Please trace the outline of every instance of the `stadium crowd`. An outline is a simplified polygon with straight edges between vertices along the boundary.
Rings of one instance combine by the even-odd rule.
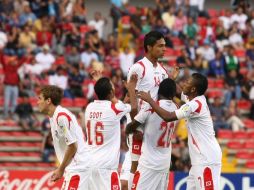
[[[87,11],[84,0],[39,0],[35,1],[9,0],[1,0],[0,5],[0,41],[3,48],[2,38],[7,34],[7,41],[5,47],[1,50],[2,80],[4,87],[0,91],[4,99],[4,119],[14,119],[15,112],[19,117],[18,121],[25,131],[35,129],[39,122],[27,98],[34,97],[39,88],[44,84],[50,84],[60,86],[64,91],[64,97],[69,99],[82,98],[89,102],[95,98],[94,87],[95,82],[90,75],[91,70],[101,70],[104,76],[109,76],[115,86],[117,98],[123,99],[126,94],[122,80],[126,78],[129,67],[144,56],[143,41],[145,34],[152,30],[160,31],[166,38],[167,49],[164,57],[161,61],[169,71],[173,65],[178,65],[181,69],[180,75],[178,79],[179,85],[194,72],[199,72],[209,77],[210,89],[218,89],[220,93],[215,93],[211,90],[207,93],[215,129],[230,129],[234,131],[245,130],[246,127],[242,120],[243,116],[254,120],[254,10],[246,0],[233,1],[230,8],[218,10],[210,9],[204,9],[205,0],[155,0],[156,7],[135,7],[126,0],[111,0],[111,9],[108,14],[112,17],[113,24],[111,33],[105,36],[105,27],[108,23],[108,18],[103,18],[101,12],[95,12],[93,20],[86,20]],[[188,171],[190,164],[187,146],[187,132],[185,128],[185,121],[181,120],[176,128],[172,161],[172,170]],[[246,100],[251,106],[250,112],[244,115],[237,109],[238,101]],[[127,149],[123,132],[122,148],[123,154]],[[47,130],[47,120],[42,122],[44,131]],[[46,147],[52,148],[49,141],[45,139]],[[47,153],[53,151],[48,151],[42,155],[47,162]],[[219,80],[223,86],[215,85]],[[18,104],[18,103],[21,98],[25,100]],[[122,123],[124,128],[124,119]]]

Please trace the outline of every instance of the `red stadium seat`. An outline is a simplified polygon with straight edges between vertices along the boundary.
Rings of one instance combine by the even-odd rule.
[[[251,132],[248,132],[249,139],[254,139],[254,131],[249,131]]]
[[[250,119],[244,119],[243,121],[245,125],[246,128],[253,128],[254,130],[254,121]]]
[[[237,152],[236,154],[236,158],[243,159],[250,159],[254,158],[253,155],[253,153],[251,153],[248,151],[240,150],[242,151]]]
[[[65,62],[65,57],[64,56],[61,56],[57,57],[54,63],[54,64],[59,65],[65,64],[66,60]]]
[[[222,97],[223,97],[223,92],[220,90],[210,90],[208,93],[208,98]]]
[[[217,17],[218,15],[218,11],[214,9],[208,9],[208,13],[210,17]]]
[[[92,30],[94,28],[88,25],[81,25],[80,28],[80,32],[82,33],[86,33]]]
[[[254,160],[250,160],[246,162],[245,167],[248,169],[254,169]]]
[[[6,167],[18,167],[21,165],[19,163],[11,162],[4,162],[6,163],[1,163]]]
[[[248,141],[244,143],[244,148],[248,149],[252,149],[253,151],[254,147],[254,141]]]
[[[2,107],[4,104],[4,98],[2,97],[0,97],[0,106]]]
[[[224,88],[224,80],[222,79],[218,79],[216,80],[215,81],[215,87],[218,88]]]
[[[208,88],[214,88],[215,87],[215,83],[214,79],[208,78]]]
[[[243,148],[243,144],[240,142],[235,141],[231,141],[227,143],[227,147],[231,149],[239,149]]]
[[[207,19],[203,17],[198,17],[197,19],[197,23],[200,27],[201,26],[207,25]]]
[[[239,131],[237,132],[233,132],[233,138],[236,139],[247,139],[248,137],[248,133],[243,131]]]
[[[251,102],[247,100],[240,100],[237,102],[237,106],[239,109],[250,110],[251,106]]]
[[[223,139],[232,139],[233,137],[233,132],[230,130],[224,130],[220,129],[219,131],[218,129],[217,137]]]
[[[24,157],[22,156],[27,156],[27,153],[23,152],[12,152],[11,155],[15,157],[21,156]]]
[[[39,100],[35,97],[30,97],[29,100],[30,104],[34,107],[38,106],[37,105],[37,101]]]
[[[36,137],[40,137],[41,135],[41,133],[37,132],[26,132],[26,135],[29,136]]]
[[[87,105],[88,101],[86,98],[75,98],[74,101],[74,106],[77,107],[83,107]]]
[[[61,105],[65,107],[72,107],[73,105],[73,100],[69,98],[63,98],[61,102]]]

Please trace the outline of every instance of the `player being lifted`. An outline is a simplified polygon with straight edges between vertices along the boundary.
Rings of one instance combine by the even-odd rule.
[[[194,73],[185,83],[183,89],[183,94],[187,96],[188,102],[183,105],[178,109],[174,111],[168,110],[161,107],[155,102],[149,93],[145,92],[140,92],[139,97],[143,100],[149,103],[155,112],[165,120],[169,122],[184,118],[188,119],[187,120],[188,134],[188,143],[192,167],[191,167],[187,181],[187,190],[203,190],[208,189],[219,190],[220,184],[219,185],[221,170],[221,162],[222,156],[221,149],[215,137],[215,131],[214,133],[213,123],[207,103],[204,94],[206,91],[208,86],[208,82],[206,77],[198,73]]]
[[[134,64],[130,67],[128,74],[128,81],[130,76],[134,74],[138,74],[138,79],[136,87],[136,91],[143,91],[147,92],[150,91],[151,95],[154,100],[157,100],[157,95],[160,82],[164,79],[168,77],[167,71],[163,68],[161,64],[158,63],[158,59],[163,57],[164,53],[166,49],[165,45],[166,45],[164,37],[160,32],[152,31],[145,35],[144,41],[145,57]],[[130,159],[126,159],[123,164],[121,175],[121,180],[125,190],[128,182],[128,188],[130,189],[134,174],[137,168],[138,162],[139,156],[140,158],[141,150],[142,140],[136,138],[131,134],[129,137],[129,152],[126,153],[128,158],[130,153],[131,163],[127,163]],[[145,106],[145,102],[139,99],[138,104],[138,110],[135,111],[136,113]],[[139,127],[137,130],[142,131]],[[127,170],[131,167],[131,171]]]
[[[137,170],[135,173],[133,182],[132,186],[132,190],[148,190],[168,190],[168,180],[171,157],[171,138],[174,131],[175,126],[175,122],[166,122],[153,111],[150,106],[146,108],[141,109],[139,113],[135,117],[133,121],[127,125],[126,130],[126,134],[129,134],[142,124],[144,127],[144,139],[142,145],[142,153],[140,157]],[[170,111],[174,111],[178,108],[172,100],[176,93],[176,86],[175,82],[171,79],[168,78],[163,80],[160,84],[158,94],[158,104],[163,108]]]
[[[90,159],[86,145],[83,132],[77,121],[75,116],[68,110],[60,105],[61,100],[63,95],[63,91],[59,87],[55,86],[48,85],[41,88],[38,98],[38,105],[39,111],[49,116],[52,138],[53,136],[53,143],[57,158],[60,164],[60,165],[53,173],[51,177],[51,181],[58,181],[64,174],[64,181],[62,186],[62,190],[72,189],[76,189],[81,190],[88,189],[88,183]]]

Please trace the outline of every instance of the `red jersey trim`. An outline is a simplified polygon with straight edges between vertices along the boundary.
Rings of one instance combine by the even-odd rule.
[[[195,145],[199,151],[200,151],[199,147],[196,141],[192,135],[191,133],[192,142],[194,146]]]
[[[69,123],[69,129],[70,127],[71,117],[67,114],[64,112],[59,112],[56,119],[57,121],[58,126],[59,124],[58,123],[58,119],[60,116],[64,116],[68,119]]]
[[[140,176],[140,172],[138,171],[136,171],[134,175],[133,181],[132,185],[131,190],[136,190],[137,188],[138,183]]]
[[[111,108],[116,114],[117,115],[122,112],[124,111],[118,110],[115,106],[115,104],[111,103]]]
[[[200,113],[202,106],[201,102],[198,100],[196,100],[194,101],[198,103],[198,107],[195,111],[196,113]]]
[[[160,63],[159,64],[166,73],[168,76],[169,78],[169,74],[164,66]]]
[[[139,61],[139,62],[136,63],[139,64],[143,67],[142,78],[144,78],[146,70],[145,71],[145,67],[143,63],[144,62]]]
[[[69,183],[68,190],[74,190],[78,189],[80,180],[80,176],[79,175],[75,175],[73,176],[72,176]]]
[[[111,190],[120,190],[119,178],[117,172],[112,172],[111,177]]]

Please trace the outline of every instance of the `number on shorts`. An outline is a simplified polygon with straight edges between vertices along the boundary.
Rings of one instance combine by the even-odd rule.
[[[167,122],[163,121],[161,124],[160,130],[162,130],[162,133],[159,139],[158,140],[157,145],[158,147],[162,147],[166,148],[170,146],[171,137],[173,133],[174,126],[174,122]]]
[[[101,131],[102,130],[104,129],[103,123],[101,122],[96,122],[94,128],[92,125],[91,127],[91,122],[89,119],[87,122],[86,128],[87,127],[88,144],[91,145],[95,142],[96,145],[102,145],[103,143],[103,135]],[[94,129],[94,132],[91,130]]]

